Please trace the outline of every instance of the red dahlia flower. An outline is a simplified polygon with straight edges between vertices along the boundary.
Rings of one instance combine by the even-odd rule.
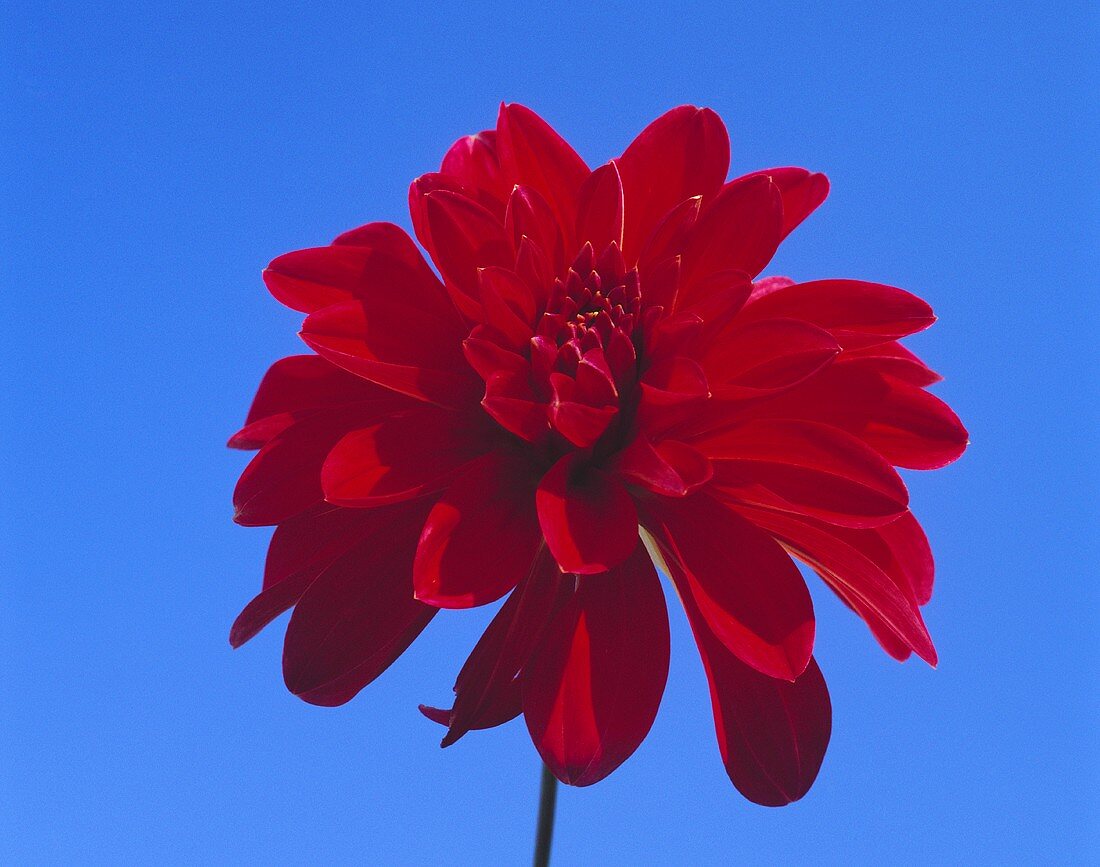
[[[453,708],[422,710],[448,729],[442,744],[523,715],[537,750],[562,782],[585,786],[606,777],[638,747],[654,720],[668,672],[669,631],[664,594],[651,555],[662,560],[685,608],[707,673],[721,755],[733,784],[754,802],[778,806],[803,796],[815,778],[830,736],[831,710],[824,680],[813,657],[814,615],[808,590],[790,554],[808,565],[860,616],[889,655],[937,660],[919,609],[932,594],[932,557],[895,466],[930,470],[956,459],[968,440],[952,410],[923,389],[941,378],[896,341],[935,321],[928,304],[899,288],[854,280],[757,279],[783,239],[826,198],[826,176],[797,168],[770,168],[726,182],[730,143],[717,114],[685,105],[649,125],[619,158],[593,170],[533,111],[503,105],[495,129],[461,139],[446,153],[440,170],[412,182],[411,221],[439,276],[400,227],[375,222],[341,235],[330,245],[280,255],[263,274],[276,299],[307,316],[300,336],[316,354],[285,357],[268,370],[234,447],[259,450],[235,490],[236,521],[245,525],[275,525],[261,591],[232,626],[231,643],[239,645],[292,605],[283,658],[285,684],[302,699],[321,706],[345,703],[389,666],[442,608],[468,608],[507,598],[457,677]]]

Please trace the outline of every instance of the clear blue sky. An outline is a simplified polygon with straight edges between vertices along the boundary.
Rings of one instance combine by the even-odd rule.
[[[804,802],[776,811],[749,805],[730,786],[717,755],[703,674],[681,612],[674,613],[672,674],[654,730],[635,756],[603,784],[561,794],[556,864],[1078,861],[1098,846],[1096,443],[1097,136],[1096,13],[1077,3],[914,4],[399,3],[330,11],[324,3],[198,3],[14,3],[0,26],[3,84],[1,277],[9,330],[0,347],[3,389],[0,551],[0,860],[9,863],[526,863],[533,833],[538,761],[520,721],[439,751],[440,730],[417,713],[417,702],[442,703],[488,611],[440,616],[405,657],[347,707],[319,710],[288,695],[279,679],[283,620],[236,653],[226,643],[230,621],[259,585],[267,532],[232,525],[229,493],[246,457],[223,449],[269,362],[302,349],[295,336],[300,317],[269,298],[258,274],[268,259],[372,219],[407,222],[406,187],[459,135],[492,125],[500,99],[525,102],[549,119],[595,165],[618,153],[649,119],[684,101],[716,108],[732,132],[734,171],[794,163],[829,173],[833,196],[787,243],[771,271],[796,277],[847,276],[897,283],[929,299],[941,322],[910,344],[948,377],[938,390],[969,426],[974,444],[961,462],[933,475],[908,474],[914,502],[938,553],[938,591],[926,614],[941,655],[940,670],[890,661],[851,614],[815,585],[819,656],[834,698],[834,735],[819,781]]]

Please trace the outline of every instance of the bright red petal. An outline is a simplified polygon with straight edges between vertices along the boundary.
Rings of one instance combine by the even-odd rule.
[[[571,453],[560,459],[545,475],[539,485],[536,496],[539,521],[548,545],[563,571],[580,574],[604,572],[621,564],[635,548],[638,536],[637,515],[633,501],[620,482],[599,470],[586,465],[580,453]]]
[[[580,243],[590,242],[596,251],[602,251],[612,242],[621,249],[623,241],[623,220],[624,196],[622,183],[616,164],[612,162],[598,168],[591,174],[582,186],[579,197],[576,237]]]
[[[528,574],[535,555],[543,541],[535,508],[534,493],[538,478],[527,462],[503,453],[494,453],[481,459],[457,476],[429,514],[422,533],[413,568],[413,575],[416,597],[427,604],[443,608],[464,608],[486,604],[503,596]]]
[[[782,238],[784,238],[824,201],[829,191],[829,182],[826,176],[820,173],[812,173],[803,168],[791,167],[779,167],[751,173],[745,177],[767,176],[774,182],[781,192],[783,203],[783,219]]]
[[[555,616],[532,662],[523,675],[523,712],[533,741],[545,763],[560,781],[586,787],[606,777],[637,749],[655,719],[667,677],[669,660],[669,627],[661,584],[643,545],[638,543],[631,557],[617,568],[596,577],[577,576],[577,590]]]
[[[720,118],[713,111],[692,106],[680,106],[662,115],[643,130],[616,162],[622,176],[627,215],[623,249],[628,261],[632,261],[668,212],[686,200],[697,196],[709,198],[718,192],[728,173],[730,154],[728,134]]]
[[[657,542],[682,597],[690,595],[714,634],[745,663],[769,676],[792,681],[802,673],[811,657],[814,639],[813,607],[806,585],[790,557],[769,536],[703,492],[683,500],[654,499],[646,503],[642,516],[644,525]]]

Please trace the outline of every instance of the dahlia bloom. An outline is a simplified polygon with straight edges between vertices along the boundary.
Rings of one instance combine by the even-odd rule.
[[[919,609],[932,594],[933,559],[896,468],[940,468],[962,454],[968,435],[951,409],[924,389],[941,378],[897,341],[935,321],[928,304],[899,288],[856,280],[759,278],[782,240],[825,200],[826,176],[786,166],[727,180],[730,140],[711,110],[680,106],[657,119],[616,159],[593,170],[541,118],[520,105],[504,105],[494,129],[460,139],[445,153],[440,170],[415,179],[409,192],[412,226],[435,271],[404,230],[374,222],[340,235],[332,244],[280,255],[263,274],[275,299],[307,315],[300,336],[314,353],[283,358],[268,371],[233,448],[260,449],[240,478],[234,497],[238,524],[275,526],[260,594],[240,613],[230,636],[235,647],[291,606],[282,662],[290,691],[317,706],[344,704],[394,662],[441,608],[468,608],[506,599],[459,673],[451,709],[421,708],[447,730],[442,745],[522,715],[543,761],[565,783],[588,786],[609,774],[638,748],[654,721],[668,673],[670,627],[654,557],[667,571],[690,622],[707,674],[721,758],[734,785],[753,802],[778,806],[802,797],[815,779],[831,733],[831,702],[813,653],[815,613],[795,557],[815,572],[864,622],[891,657],[937,659]]]

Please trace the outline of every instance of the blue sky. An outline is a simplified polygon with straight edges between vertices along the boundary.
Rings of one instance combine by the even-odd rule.
[[[11,328],[0,347],[2,361],[0,595],[0,856],[6,863],[524,863],[533,837],[538,760],[519,721],[439,751],[440,730],[416,713],[418,701],[442,702],[489,612],[440,616],[406,656],[348,706],[326,711],[294,700],[280,683],[281,620],[239,652],[226,643],[232,617],[258,587],[267,533],[231,524],[230,492],[245,457],[224,449],[268,363],[300,349],[297,316],[268,297],[258,273],[270,258],[375,218],[407,224],[406,188],[457,136],[491,125],[500,99],[525,102],[549,119],[593,165],[617,154],[648,120],[679,102],[713,106],[731,129],[734,172],[794,163],[829,173],[832,197],[786,244],[770,271],[800,278],[851,276],[903,285],[931,301],[941,322],[909,343],[948,377],[938,389],[967,423],[974,444],[961,462],[937,474],[906,476],[938,557],[938,591],[926,614],[941,656],[940,670],[890,661],[843,606],[816,587],[819,658],[833,694],[835,733],[818,782],[805,801],[778,811],[749,805],[728,784],[716,751],[704,678],[681,612],[674,612],[672,675],[654,731],[631,760],[597,787],[561,792],[556,864],[1080,861],[1097,847],[1096,357],[1097,192],[1096,13],[1082,4],[830,4],[427,4],[213,4],[14,3],[0,26],[3,80],[0,274]]]

